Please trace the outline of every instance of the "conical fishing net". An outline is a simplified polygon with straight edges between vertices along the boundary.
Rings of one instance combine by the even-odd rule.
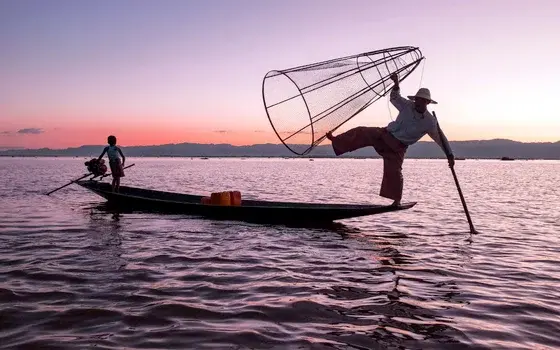
[[[418,66],[423,58],[419,49],[414,47],[396,47],[331,60],[283,70],[275,70],[267,73],[263,81],[263,100],[268,117],[273,128],[279,138],[294,154],[305,155],[324,140],[326,133],[334,130],[376,101],[390,92],[393,85],[390,74],[397,73],[401,82]]]

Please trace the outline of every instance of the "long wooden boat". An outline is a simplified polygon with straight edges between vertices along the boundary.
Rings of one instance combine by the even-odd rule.
[[[381,205],[333,204],[290,202],[281,202],[243,199],[241,206],[224,206],[201,204],[202,196],[152,190],[121,185],[118,193],[112,192],[111,185],[103,182],[90,180],[82,180],[75,183],[107,199],[108,203],[113,204],[118,208],[137,209],[144,211],[168,212],[222,219],[267,223],[326,223],[338,220],[404,210],[414,206],[417,202],[405,203],[399,206]]]

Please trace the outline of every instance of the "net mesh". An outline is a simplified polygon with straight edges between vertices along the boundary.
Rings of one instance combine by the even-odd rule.
[[[419,49],[414,47],[398,47],[360,54],[283,70],[277,70],[267,73],[263,81],[263,99],[266,111],[271,124],[278,137],[294,154],[305,155],[325,139],[325,134],[339,127],[351,118],[388,93],[393,85],[390,75],[396,73],[401,81],[406,78],[420,63],[423,58]]]

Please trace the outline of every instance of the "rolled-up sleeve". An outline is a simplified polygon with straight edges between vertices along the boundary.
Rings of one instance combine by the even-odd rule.
[[[451,147],[445,135],[441,129],[439,129],[438,122],[434,119],[433,125],[431,129],[428,131],[428,135],[438,144],[446,155],[448,157],[452,155],[453,154],[451,148]],[[441,137],[440,134],[440,130],[441,132]]]
[[[391,90],[390,97],[390,102],[394,105],[397,110],[402,111],[407,106],[408,100],[404,98],[400,95],[400,88],[394,88]]]

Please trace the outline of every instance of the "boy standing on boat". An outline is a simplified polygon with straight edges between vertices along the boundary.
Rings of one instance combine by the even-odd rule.
[[[98,159],[102,159],[103,156],[106,152],[109,159],[110,168],[113,179],[112,184],[112,188],[113,192],[118,192],[120,184],[120,178],[125,176],[124,173],[124,169],[125,157],[120,148],[116,144],[117,140],[115,136],[111,135],[107,139],[109,146],[105,147]],[[122,158],[122,163],[119,156],[119,154]]]
[[[399,112],[397,118],[385,127],[356,127],[337,136],[327,133],[326,137],[331,141],[336,156],[372,145],[376,151],[384,160],[383,175],[380,192],[380,196],[394,200],[393,205],[400,206],[403,190],[402,166],[407,148],[427,134],[442,148],[448,159],[450,168],[454,166],[454,158],[447,139],[439,127],[436,119],[427,109],[427,104],[436,104],[437,102],[431,99],[430,92],[427,88],[420,88],[415,96],[411,96],[407,99],[401,96],[398,76],[394,73],[391,77],[395,84],[390,94],[390,100]]]

